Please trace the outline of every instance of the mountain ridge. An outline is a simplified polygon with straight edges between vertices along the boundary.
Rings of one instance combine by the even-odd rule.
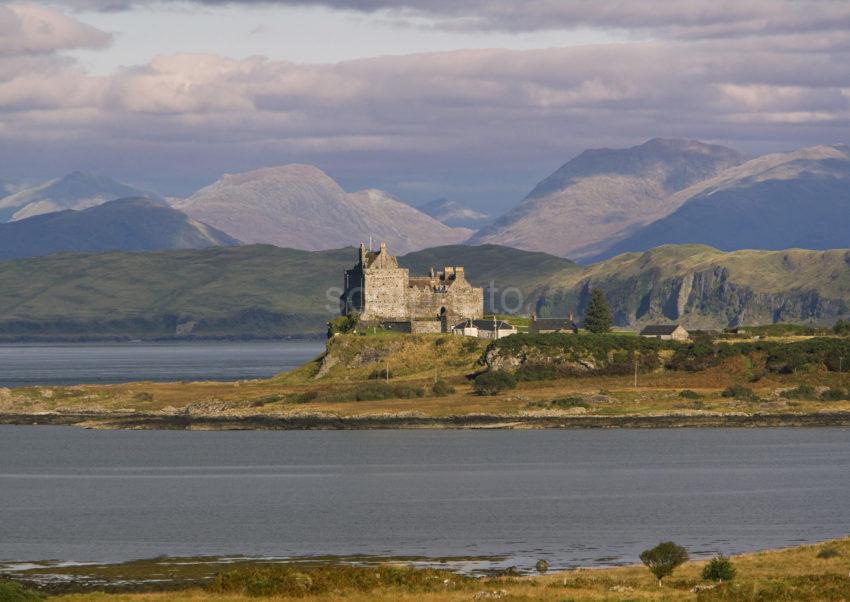
[[[268,244],[310,250],[325,250],[359,243],[370,237],[387,241],[398,253],[440,244],[450,244],[462,241],[472,233],[468,230],[450,228],[386,193],[375,189],[347,192],[323,171],[313,165],[291,164],[282,166],[268,167],[237,174],[226,174],[217,181],[173,205],[191,216],[231,234],[249,244]]]
[[[725,171],[712,178],[681,191],[674,196],[678,208],[668,215],[637,229],[589,259],[599,261],[622,253],[647,250],[665,244],[705,244],[728,251],[750,248],[773,250],[794,247],[822,250],[850,246],[850,148],[846,145],[819,145],[788,152],[762,156]]]
[[[671,203],[671,194],[696,182],[704,180],[743,161],[741,155],[732,149],[691,140],[654,138],[642,144],[624,149],[590,149],[582,152],[537,184],[519,205],[471,237],[468,242],[474,244],[489,242],[580,259],[585,248],[601,243],[639,225],[651,222],[676,209]]]
[[[146,251],[181,248],[201,248],[218,245],[233,246],[240,242],[224,233],[188,217],[161,201],[144,198],[127,198],[111,201],[81,210],[66,210],[38,215],[8,223],[0,223],[0,258],[5,260],[72,252],[99,252],[115,250],[134,251]]]
[[[159,195],[133,187],[110,178],[80,171],[76,171],[59,178],[21,189],[0,199],[0,222],[20,220],[38,215],[69,209],[84,209],[120,198],[149,198],[155,200],[162,200]]]
[[[417,209],[450,227],[461,227],[475,230],[479,229],[485,225],[490,221],[490,216],[483,213],[462,205],[455,201],[445,198],[439,198],[418,206]]]

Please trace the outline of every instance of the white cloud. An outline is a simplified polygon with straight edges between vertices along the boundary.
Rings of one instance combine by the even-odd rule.
[[[0,7],[0,28],[20,24],[0,48],[0,161],[7,170],[21,169],[34,156],[44,157],[46,164],[105,170],[134,181],[197,183],[214,179],[219,173],[290,161],[313,162],[346,181],[393,188],[392,182],[434,182],[436,195],[441,179],[460,191],[478,187],[488,199],[503,189],[516,201],[516,188],[526,187],[583,148],[634,143],[659,135],[700,138],[750,149],[787,149],[812,143],[850,141],[850,32],[832,26],[842,19],[837,3],[817,3],[826,10],[796,17],[777,16],[767,32],[763,2],[726,5],[731,17],[712,10],[692,18],[673,6],[654,14],[636,8],[621,16],[588,9],[587,21],[707,31],[733,21],[751,33],[736,39],[674,39],[521,51],[488,49],[377,57],[331,64],[301,64],[258,57],[237,60],[209,54],[167,54],[108,76],[91,76],[60,54],[63,49],[102,46],[109,36],[55,10],[20,6]],[[547,7],[567,19],[559,2],[530,3],[539,19]],[[507,4],[497,2],[487,18],[507,9]]]
[[[110,35],[80,22],[57,11],[33,5],[0,5],[0,56],[36,54],[47,54],[62,50],[81,48],[99,48],[108,45],[112,39]]]

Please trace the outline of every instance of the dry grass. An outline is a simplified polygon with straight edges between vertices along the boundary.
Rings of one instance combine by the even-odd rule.
[[[462,583],[434,592],[408,591],[402,587],[389,587],[363,593],[344,589],[336,593],[290,597],[282,596],[261,598],[229,594],[212,594],[200,588],[182,591],[140,594],[86,594],[61,596],[55,599],[65,602],[99,601],[108,602],[164,602],[172,600],[223,602],[257,600],[291,600],[318,601],[344,599],[351,601],[470,601],[477,593],[505,590],[507,595],[503,600],[536,600],[550,602],[613,600],[685,600],[716,601],[822,600],[827,601],[850,600],[850,538],[816,545],[737,556],[732,559],[737,571],[736,579],[698,593],[692,591],[695,586],[705,587],[715,585],[701,580],[700,573],[706,561],[692,561],[682,566],[660,586],[643,566],[632,566],[619,568],[575,570],[535,577],[507,578],[482,578],[471,584]],[[826,559],[818,557],[818,553],[826,547],[836,550],[839,555]]]
[[[127,412],[219,416],[306,415],[330,414],[343,417],[402,414],[441,417],[476,414],[515,415],[533,413],[557,414],[559,410],[547,407],[547,401],[573,396],[591,396],[604,391],[604,398],[591,399],[585,413],[603,416],[677,414],[692,412],[735,413],[809,413],[850,410],[850,401],[782,400],[776,391],[803,385],[850,388],[850,375],[824,371],[795,374],[754,374],[750,359],[736,356],[720,366],[697,372],[660,370],[652,374],[640,374],[635,388],[632,375],[616,376],[573,377],[556,380],[520,383],[519,388],[491,398],[474,394],[468,375],[483,368],[476,363],[487,343],[481,340],[449,336],[405,336],[391,337],[339,337],[331,343],[330,361],[315,360],[292,372],[267,380],[231,382],[142,382],[114,385],[91,385],[68,387],[29,387],[0,393],[0,412],[28,414],[38,412]],[[392,373],[391,383],[423,389],[423,397],[356,402],[353,392],[365,383],[375,383],[368,375],[388,367]],[[723,398],[720,391],[736,383],[751,387],[760,399],[754,402]],[[437,377],[447,380],[456,392],[441,398],[430,394],[430,387]],[[701,399],[691,401],[678,396],[686,388],[701,394]]]

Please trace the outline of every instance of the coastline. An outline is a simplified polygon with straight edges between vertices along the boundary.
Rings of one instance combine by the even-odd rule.
[[[138,430],[367,430],[394,429],[441,429],[450,430],[473,429],[610,429],[615,428],[638,429],[669,428],[775,428],[850,427],[850,411],[812,413],[680,414],[597,416],[579,415],[552,416],[477,414],[446,416],[421,416],[405,414],[336,416],[328,415],[181,415],[131,412],[97,412],[20,414],[0,413],[0,425],[39,426],[75,426],[89,429]]]
[[[426,600],[438,602],[503,598],[546,601],[634,599],[647,600],[846,600],[850,539],[842,538],[732,555],[730,559],[735,569],[732,580],[709,580],[701,574],[709,558],[705,553],[686,562],[660,584],[640,563],[611,566],[580,566],[557,570],[520,573],[512,567],[473,574],[458,571],[458,565],[477,558],[329,557],[264,559],[237,557],[162,557],[115,563],[62,563],[52,562],[6,563],[0,575],[47,595],[54,600],[152,601],[167,602],[172,600],[219,601],[262,599],[289,600],[325,600],[343,597],[354,600]]]

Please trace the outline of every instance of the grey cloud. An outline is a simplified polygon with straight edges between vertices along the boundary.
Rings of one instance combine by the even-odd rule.
[[[582,27],[646,31],[673,38],[703,38],[774,34],[783,32],[840,31],[850,27],[850,4],[844,0],[709,0],[646,0],[627,2],[610,0],[290,0],[193,0],[200,5],[272,5],[305,7],[318,6],[335,10],[386,14],[403,22],[406,18],[424,18],[430,20],[434,27],[458,30],[494,30],[514,32],[567,29]],[[76,9],[95,10],[121,10],[148,4],[166,5],[184,0],[53,0]]]
[[[104,170],[134,182],[204,184],[221,173],[288,161],[312,162],[353,185],[385,186],[405,197],[412,181],[420,192],[432,181],[435,192],[480,190],[480,207],[488,200],[517,201],[517,193],[583,148],[636,143],[657,135],[701,138],[751,150],[779,150],[815,143],[850,142],[850,32],[834,31],[827,34],[780,33],[737,40],[659,41],[536,50],[467,50],[403,56],[387,56],[323,65],[302,65],[258,57],[236,60],[210,55],[162,56],[138,67],[107,76],[92,77],[54,53],[63,47],[104,42],[101,37],[87,38],[70,19],[64,39],[42,47],[21,37],[12,51],[0,54],[0,163],[9,174],[20,175],[37,163]]]

